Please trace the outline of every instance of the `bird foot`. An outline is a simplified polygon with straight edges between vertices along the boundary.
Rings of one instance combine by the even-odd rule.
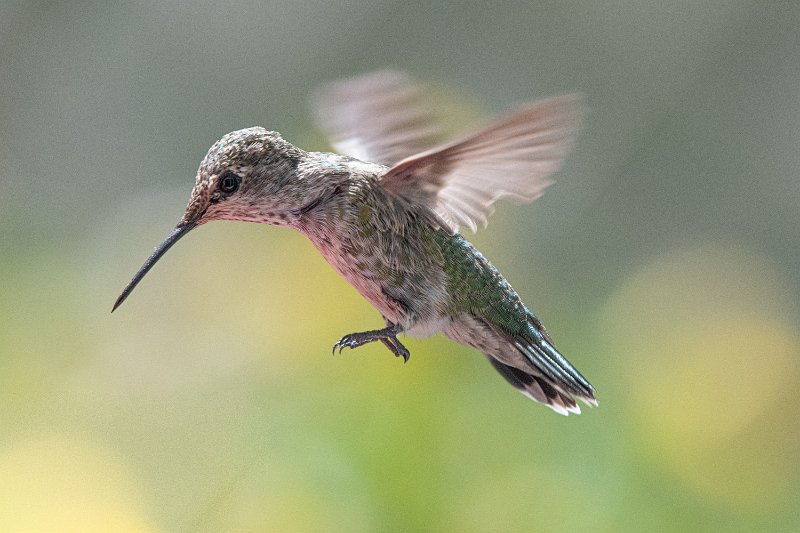
[[[398,326],[394,325],[383,329],[349,334],[344,336],[333,345],[333,353],[336,353],[337,347],[340,354],[345,347],[353,349],[366,344],[376,341],[381,341],[395,356],[403,358],[406,363],[410,357],[410,353],[401,342],[397,339],[396,334],[402,330]]]

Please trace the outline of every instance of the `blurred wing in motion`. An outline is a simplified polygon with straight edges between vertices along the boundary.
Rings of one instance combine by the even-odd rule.
[[[429,109],[421,103],[422,89],[406,73],[390,70],[381,70],[357,77],[331,83],[323,87],[313,100],[316,118],[320,127],[328,136],[332,146],[338,152],[361,160],[390,166],[405,158],[434,146],[438,141],[439,130]]]
[[[559,169],[579,130],[582,114],[582,98],[577,95],[566,95],[547,99],[523,106],[514,113],[469,137],[404,159],[389,170],[381,180],[385,188],[412,202],[422,203],[432,209],[453,228],[466,227],[475,232],[478,226],[485,226],[497,200],[503,198],[522,203],[530,202],[541,196],[545,188],[553,182],[548,178]]]

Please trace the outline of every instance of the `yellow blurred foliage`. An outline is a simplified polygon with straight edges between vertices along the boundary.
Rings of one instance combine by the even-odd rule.
[[[141,496],[136,491],[132,473],[124,463],[107,450],[75,434],[51,434],[27,439],[21,439],[0,450],[0,530],[7,532],[20,531],[31,532],[38,531],[81,532],[96,531],[139,532],[156,531],[143,512],[144,507]]]
[[[712,242],[671,250],[651,260],[617,290],[603,310],[600,323],[621,380],[617,401],[626,403],[643,451],[707,500],[764,511],[787,500],[795,473],[792,467],[800,451],[796,418],[783,419],[781,409],[794,401],[793,384],[800,378],[798,362],[800,355],[795,304],[779,272],[760,256],[739,250],[734,246]]]

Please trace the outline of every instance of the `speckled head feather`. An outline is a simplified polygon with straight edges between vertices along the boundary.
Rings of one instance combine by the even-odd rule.
[[[194,188],[182,220],[185,224],[191,221],[199,225],[212,220],[223,219],[253,221],[272,223],[268,214],[278,211],[277,206],[288,207],[282,194],[295,176],[298,163],[305,153],[285,140],[276,132],[259,127],[251,127],[226,134],[210,148],[199,167]],[[239,180],[235,194],[226,194],[220,190],[220,179],[231,173]],[[265,209],[272,205],[275,209]]]

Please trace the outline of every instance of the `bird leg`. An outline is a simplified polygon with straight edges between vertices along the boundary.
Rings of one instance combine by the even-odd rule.
[[[349,334],[344,336],[334,344],[333,349],[335,354],[337,347],[340,354],[345,347],[353,349],[368,343],[376,341],[381,341],[396,357],[403,357],[405,363],[410,359],[410,353],[401,342],[397,339],[396,335],[402,331],[402,327],[396,324],[389,323],[389,326],[383,329]]]

